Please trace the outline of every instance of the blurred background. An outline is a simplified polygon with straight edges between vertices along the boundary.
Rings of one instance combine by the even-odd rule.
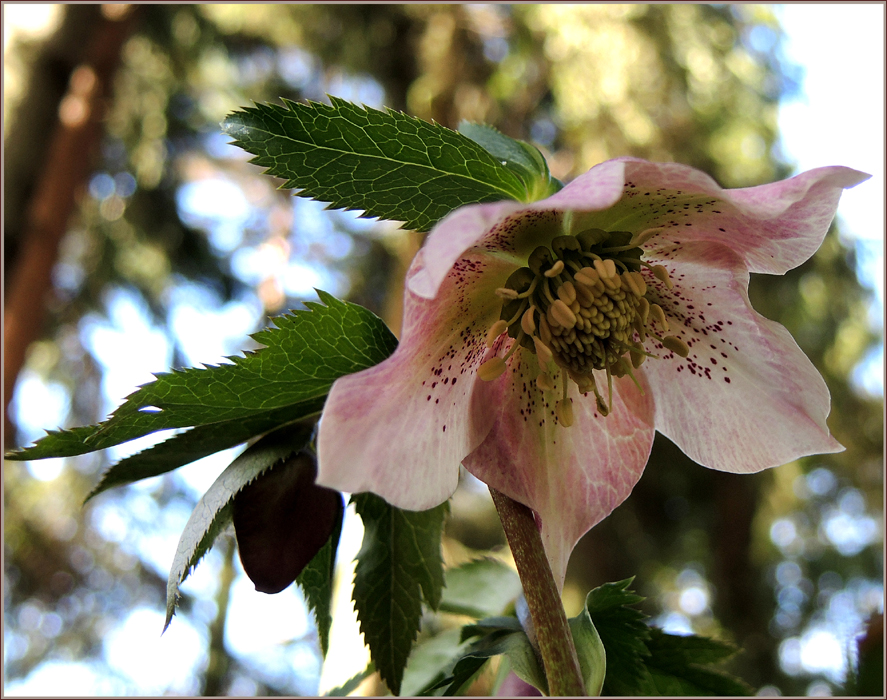
[[[874,178],[846,194],[825,244],[811,260],[783,277],[753,277],[750,297],[760,313],[785,325],[827,380],[833,403],[829,425],[846,452],[803,459],[752,477],[721,474],[695,465],[667,440],[658,438],[646,473],[630,498],[580,543],[573,555],[565,598],[574,615],[590,587],[633,576],[646,613],[669,632],[705,634],[733,641],[744,649],[729,667],[765,695],[841,694],[868,618],[883,611],[883,439],[884,5],[183,5],[44,5],[4,3],[4,448],[28,444],[48,429],[99,422],[154,371],[218,361],[256,345],[246,336],[322,289],[369,307],[399,330],[403,273],[421,242],[417,235],[291,196],[222,137],[218,124],[227,113],[255,101],[326,99],[326,93],[375,107],[388,106],[456,129],[461,119],[489,122],[510,136],[533,141],[545,152],[555,176],[565,181],[610,157],[625,155],[691,164],[730,188],[767,183],[815,166],[842,164],[872,173]],[[233,451],[80,504],[107,465],[160,439],[151,436],[102,454],[30,463],[4,462],[4,686],[6,695],[305,695],[332,687],[363,668],[367,658],[350,618],[345,584],[329,664],[323,671],[310,616],[294,586],[273,597],[255,592],[240,567],[231,537],[223,537],[183,587],[183,606],[162,639],[166,579],[179,535],[196,501],[237,452]],[[505,543],[486,490],[466,478],[454,500],[444,551],[452,563]],[[344,584],[361,534],[351,517],[338,557]]]

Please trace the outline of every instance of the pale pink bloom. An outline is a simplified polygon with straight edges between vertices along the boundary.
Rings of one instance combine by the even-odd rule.
[[[398,507],[419,511],[444,502],[456,489],[460,464],[482,481],[536,511],[555,578],[562,585],[568,557],[578,539],[626,499],[644,470],[657,429],[703,466],[735,473],[752,473],[811,454],[841,451],[825,424],[831,400],[824,381],[784,328],[754,312],[747,297],[749,272],[782,274],[806,261],[820,245],[835,214],[841,191],[868,177],[847,167],[823,167],[771,185],[724,191],[706,174],[686,166],[623,158],[599,164],[549,198],[530,204],[505,202],[467,206],[448,214],[431,232],[407,274],[402,338],[394,354],[381,364],[335,382],[319,425],[319,484],[348,492],[372,491]],[[540,247],[556,250],[506,290],[506,280]]]

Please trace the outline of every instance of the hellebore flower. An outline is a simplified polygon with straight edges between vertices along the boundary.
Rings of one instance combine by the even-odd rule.
[[[426,509],[445,501],[457,487],[459,463],[477,478],[536,512],[555,579],[562,586],[568,557],[579,538],[621,503],[641,476],[657,429],[703,466],[735,473],[753,473],[807,455],[842,450],[825,426],[831,397],[820,375],[783,327],[755,313],[747,296],[749,272],[782,274],[806,261],[820,245],[835,214],[841,192],[868,177],[842,166],[816,169],[781,182],[745,189],[723,190],[708,175],[686,166],[623,158],[601,163],[547,199],[529,204],[506,202],[466,206],[451,213],[433,229],[407,272],[402,340],[392,357],[373,368],[339,379],[332,388],[320,425],[318,484],[350,492],[372,491],[401,509]]]

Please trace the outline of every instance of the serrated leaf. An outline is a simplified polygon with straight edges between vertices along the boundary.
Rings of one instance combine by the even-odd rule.
[[[379,111],[332,97],[330,106],[316,102],[298,103],[283,99],[284,105],[261,104],[232,113],[221,123],[224,132],[235,139],[234,144],[256,156],[251,162],[266,168],[266,172],[286,180],[283,187],[299,190],[296,194],[329,203],[331,208],[362,210],[365,216],[403,222],[406,228],[425,232],[455,208],[469,204],[514,199],[527,202],[528,192],[519,178],[472,140],[452,130],[390,110]]]
[[[477,618],[498,615],[522,593],[522,587],[518,574],[514,569],[495,559],[480,559],[446,571],[446,587],[443,592],[440,609],[445,612],[468,615]]]
[[[631,695],[645,672],[644,659],[650,655],[645,643],[649,636],[649,627],[644,623],[645,615],[629,607],[645,600],[627,589],[634,578],[605,584],[591,591],[586,599],[586,609],[603,643],[606,653],[607,671],[602,692],[607,695]]]
[[[460,630],[455,627],[425,639],[414,647],[405,670],[401,688],[403,695],[408,697],[428,694],[435,685],[450,672],[463,651],[464,646],[460,640]]]
[[[546,198],[561,189],[562,185],[550,175],[547,163],[537,148],[526,142],[509,137],[489,125],[464,121],[458,126],[460,132],[480,145],[505,167],[513,171],[521,180],[527,189],[529,200],[534,201]]]
[[[301,425],[291,431],[280,431],[276,434],[258,442],[235,459],[218,477],[197,504],[181,535],[167,581],[167,612],[164,629],[168,627],[175,610],[179,587],[213,544],[216,538],[232,520],[233,499],[240,490],[278,461],[303,448],[311,437],[311,428]]]
[[[156,380],[139,388],[104,422],[98,425],[50,433],[31,447],[8,455],[9,459],[24,460],[76,455],[111,447],[159,430],[217,424],[238,420],[260,419],[272,411],[283,410],[285,422],[320,412],[332,383],[339,377],[368,368],[387,358],[396,346],[396,339],[381,319],[362,307],[338,300],[323,291],[317,293],[326,306],[311,302],[306,303],[308,309],[273,319],[275,328],[268,328],[251,336],[266,347],[231,359],[234,364],[180,370],[158,375]]]
[[[85,500],[86,502],[108,489],[163,474],[207,456],[238,445],[289,422],[294,414],[298,417],[299,410],[287,407],[244,419],[238,419],[200,426],[188,429],[142,451],[121,460],[107,469]]]
[[[695,635],[681,636],[667,634],[656,628],[651,628],[647,646],[651,655],[646,661],[648,676],[637,688],[636,695],[698,696],[746,696],[754,694],[752,689],[743,681],[711,665],[735,655],[737,650],[733,645],[720,641]]]
[[[297,578],[296,582],[304,593],[306,601],[314,616],[323,657],[325,658],[328,650],[330,628],[332,621],[331,613],[336,554],[341,532],[344,510],[340,512],[330,538]]]
[[[395,694],[399,694],[404,668],[419,630],[423,599],[434,610],[439,605],[443,583],[443,568],[440,548],[443,522],[447,509],[447,503],[426,511],[406,511],[393,507],[374,494],[365,493],[352,496],[352,501],[363,522],[365,531],[355,570],[353,597],[362,633],[381,676]]]
[[[586,610],[599,633],[606,652],[606,675],[603,686],[603,695],[644,696],[663,695],[750,695],[752,690],[744,682],[710,665],[728,658],[736,652],[736,648],[727,643],[702,637],[669,635],[657,628],[650,628],[644,622],[645,615],[629,607],[643,601],[641,597],[628,590],[632,578],[615,583],[609,583],[593,590],[586,599]]]

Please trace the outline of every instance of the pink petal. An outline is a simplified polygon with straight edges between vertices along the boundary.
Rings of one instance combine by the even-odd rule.
[[[811,170],[789,179],[757,187],[729,191],[731,201],[750,216],[764,222],[759,231],[754,252],[748,242],[750,232],[742,226],[732,230],[733,237],[742,242],[748,251],[745,258],[751,272],[782,274],[808,260],[820,246],[835,215],[842,191],[869,179],[870,175],[846,167],[834,166]]]
[[[433,301],[406,292],[402,339],[394,354],[379,365],[336,381],[328,398],[320,425],[318,441],[318,484],[350,493],[372,491],[396,506],[413,510],[428,509],[446,500],[457,487],[460,461],[484,439],[494,420],[483,399],[492,389],[491,385],[476,380],[476,368],[489,354],[484,342],[488,328],[498,318],[502,302],[494,293],[514,267],[497,260],[470,256],[461,260],[454,271],[447,277]],[[421,272],[422,261],[416,258],[407,279]]]
[[[782,274],[807,260],[821,244],[835,213],[842,190],[857,184],[870,177],[855,170],[838,166],[816,169],[786,180],[753,188],[725,190],[707,175],[688,166],[674,163],[653,163],[636,159],[621,159],[625,166],[625,191],[623,199],[609,210],[594,218],[593,225],[637,232],[656,227],[665,227],[667,236],[681,241],[702,240],[721,243],[739,254],[751,272]],[[657,244],[657,237],[649,245]]]
[[[554,391],[543,394],[532,384],[539,371],[535,357],[521,349],[512,360],[509,372],[496,382],[498,393],[491,405],[495,423],[483,443],[463,461],[467,469],[485,483],[534,510],[541,521],[542,537],[556,582],[562,587],[568,559],[578,539],[616,508],[629,494],[640,477],[650,452],[654,433],[652,425],[653,398],[649,390],[642,396],[630,379],[615,380],[612,412],[605,418],[598,416],[593,395],[579,395],[575,385],[570,385],[575,423],[568,428],[558,425],[554,412],[555,401],[560,397],[560,378]]]
[[[409,278],[408,284],[409,290],[421,297],[428,299],[434,299],[441,285],[456,263],[466,251],[484,238],[495,226],[510,214],[523,209],[524,205],[514,202],[497,202],[499,203],[472,205],[460,208],[451,213],[433,228],[420,252],[424,266]],[[515,261],[514,268],[526,262]]]
[[[532,204],[532,208],[539,209],[546,208],[562,211],[602,211],[612,206],[622,198],[627,163],[633,159],[615,159],[598,164],[585,173],[577,177],[561,190],[545,200]]]
[[[694,242],[659,251],[659,257],[671,273],[674,289],[668,290],[651,275],[646,276],[671,322],[671,333],[679,336],[691,349],[686,360],[660,347],[655,349],[662,359],[648,359],[642,367],[655,397],[655,424],[657,429],[676,443],[688,456],[703,465],[723,471],[747,473],[786,463],[804,455],[835,452],[844,449],[830,436],[826,423],[831,400],[824,381],[784,327],[761,316],[751,308],[747,293],[749,276],[737,254],[723,246],[701,242]],[[651,341],[646,345],[651,352],[656,344]]]

